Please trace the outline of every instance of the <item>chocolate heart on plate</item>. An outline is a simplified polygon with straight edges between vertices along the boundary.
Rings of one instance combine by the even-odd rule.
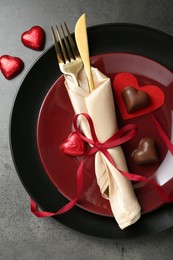
[[[149,105],[150,101],[150,97],[149,96],[146,92],[139,90],[138,90],[132,86],[128,86],[124,88],[122,92],[122,97],[124,101],[126,108],[128,112],[129,113],[133,113]]]
[[[6,79],[7,78],[9,80],[13,78],[19,74],[22,70],[24,66],[24,64],[22,60],[18,57],[14,57],[9,55],[4,55],[0,57],[0,68],[2,72]]]
[[[80,156],[85,154],[86,150],[86,144],[84,140],[79,136],[77,132],[72,132],[68,137],[63,143],[61,146],[61,148],[65,154],[73,156]]]
[[[137,79],[135,76],[129,73],[126,73],[122,72],[124,73],[119,73],[115,76],[113,84],[113,88],[115,95],[116,101],[123,119],[128,119],[137,117],[151,112],[157,109],[163,105],[164,103],[164,94],[163,92],[158,86],[152,85],[139,86]],[[137,91],[141,91],[145,93],[148,95],[150,102],[139,109],[132,113],[128,112],[124,101],[122,96],[123,90],[128,86],[133,86]]]
[[[150,137],[146,137],[140,140],[138,148],[133,151],[131,156],[135,162],[135,163],[139,165],[146,164],[156,163],[159,162],[158,153],[157,153],[155,141],[151,138]]]
[[[21,39],[22,43],[27,47],[36,50],[43,50],[45,42],[45,33],[42,27],[38,26],[34,26],[27,31],[26,31],[22,34]]]

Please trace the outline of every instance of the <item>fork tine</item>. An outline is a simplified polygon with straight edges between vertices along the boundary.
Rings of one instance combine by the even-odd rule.
[[[81,57],[80,56],[80,55],[75,43],[73,40],[73,39],[70,33],[66,23],[64,22],[65,27],[67,32],[68,37],[71,47],[72,50],[75,58]]]
[[[63,56],[64,54],[64,59],[65,63],[68,63],[69,62],[69,58],[66,52],[66,50],[63,42],[61,37],[57,24],[56,27],[56,31],[58,36],[59,42],[62,50]]]
[[[62,56],[61,51],[59,47],[58,41],[57,41],[53,27],[51,25],[52,34],[54,42],[56,52],[57,58],[59,63],[64,63],[63,57]]]
[[[70,59],[70,61],[74,60],[74,57],[69,44],[66,37],[62,24],[61,26],[60,24],[62,32],[64,37],[64,41],[66,48],[67,51]]]

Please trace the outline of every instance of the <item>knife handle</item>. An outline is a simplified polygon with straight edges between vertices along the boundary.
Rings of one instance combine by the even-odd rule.
[[[90,67],[87,71],[86,69],[86,72],[88,80],[89,88],[90,88],[90,92],[92,92],[93,91],[95,87],[94,88],[94,84],[92,72]]]

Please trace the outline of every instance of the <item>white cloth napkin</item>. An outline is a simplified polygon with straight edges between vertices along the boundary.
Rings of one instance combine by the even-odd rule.
[[[89,93],[89,89],[84,69],[79,74],[78,79],[80,87],[76,85],[70,76],[65,76],[65,85],[75,112],[77,114],[84,112],[89,114],[93,121],[97,137],[101,143],[105,141],[118,131],[118,129],[112,91],[110,80],[97,69],[92,67],[95,89],[93,92]],[[95,156],[95,172],[100,191],[103,197],[109,200],[113,214],[120,228],[123,229],[137,221],[140,217],[141,213],[141,209],[134,192],[131,182],[120,173],[108,160],[101,152],[97,152]],[[128,171],[124,154],[122,149],[120,146],[113,148],[108,150],[118,168],[125,171]],[[90,131],[84,117],[81,117],[81,122],[80,120],[81,127],[86,137],[91,138]]]

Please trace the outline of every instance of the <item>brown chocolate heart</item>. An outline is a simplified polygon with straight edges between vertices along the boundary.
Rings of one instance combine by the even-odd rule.
[[[128,86],[124,88],[122,92],[122,97],[128,113],[133,113],[149,105],[150,101],[150,97],[149,96],[146,92],[138,90],[134,87],[132,86]]]
[[[139,165],[144,164],[148,164],[155,163],[159,161],[158,155],[155,142],[152,138],[148,137],[146,137],[140,140],[138,148],[133,151],[131,156],[135,162],[135,163]]]

